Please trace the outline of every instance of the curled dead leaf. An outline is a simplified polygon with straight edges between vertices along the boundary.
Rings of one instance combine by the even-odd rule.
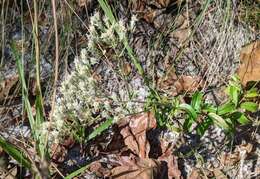
[[[119,122],[119,127],[123,127],[120,132],[124,139],[125,145],[127,145],[130,150],[136,154],[141,158],[147,158],[150,150],[150,146],[147,140],[146,133],[147,131],[156,127],[156,120],[153,114],[149,112],[145,113],[144,113],[132,116],[124,119]]]
[[[260,79],[260,40],[257,41],[252,43],[242,48],[240,53],[240,57],[241,63],[237,72],[239,77],[240,77],[241,81],[244,86],[250,81],[259,81]]]

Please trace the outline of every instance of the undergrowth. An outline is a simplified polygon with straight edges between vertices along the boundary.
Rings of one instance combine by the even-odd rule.
[[[24,75],[23,58],[22,54],[18,54],[14,46],[12,48],[13,55],[16,60],[18,72],[22,89],[24,108],[28,117],[37,154],[41,157],[39,162],[45,163],[49,156],[48,152],[49,142],[59,142],[59,138],[63,139],[69,135],[81,143],[85,143],[93,139],[119,120],[129,115],[151,110],[155,115],[159,127],[181,133],[188,133],[196,131],[198,135],[203,136],[211,125],[216,125],[221,128],[228,134],[233,135],[238,125],[246,125],[254,122],[252,114],[258,111],[259,107],[258,103],[259,93],[258,89],[254,87],[247,90],[242,87],[238,78],[234,75],[225,89],[228,96],[228,100],[219,106],[206,102],[204,98],[205,94],[199,91],[189,94],[170,98],[160,94],[152,85],[150,81],[147,77],[141,64],[138,60],[128,42],[127,34],[131,32],[132,21],[128,24],[122,21],[118,21],[106,0],[98,0],[99,3],[105,15],[98,13],[91,17],[88,38],[88,43],[87,48],[82,50],[80,56],[76,58],[74,71],[70,74],[62,84],[60,91],[62,97],[58,98],[52,121],[45,121],[42,95],[40,89],[39,55],[37,43],[37,24],[34,24],[34,40],[36,52],[35,57],[36,62],[37,92],[35,104],[36,110],[35,117],[28,96],[28,86]],[[120,91],[120,95],[112,95],[98,85],[99,77],[93,69],[100,63],[104,61],[109,60],[107,56],[111,54],[116,68],[110,70],[120,79],[126,83],[129,73],[125,68],[125,64],[131,63],[135,71],[141,76],[145,86],[140,90],[134,90],[129,83],[126,89]],[[32,169],[32,162],[24,154],[23,150],[7,142],[0,137],[0,146],[23,166]],[[241,17],[251,24],[254,23],[259,16],[259,6],[250,6],[244,2],[245,6],[241,7]],[[207,0],[205,3],[203,10],[197,19],[190,37],[194,34],[196,29],[199,25],[203,18],[211,1]],[[35,164],[33,170],[38,178],[45,174],[38,170],[43,170],[45,166],[40,167]],[[85,131],[90,126],[99,126],[90,132]],[[183,102],[184,97],[190,98],[190,102]],[[127,57],[130,61],[123,61]],[[260,27],[257,22],[256,27]]]

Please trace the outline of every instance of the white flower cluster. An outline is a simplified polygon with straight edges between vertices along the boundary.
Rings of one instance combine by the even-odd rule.
[[[119,47],[118,46],[124,39],[125,41],[126,35],[127,29],[126,29],[123,21],[115,22],[112,25],[109,20],[105,15],[105,17],[101,17],[101,16],[97,11],[90,19],[90,24],[88,38],[88,48],[95,51],[95,52],[100,50],[101,46],[104,46],[115,49]]]
[[[100,13],[96,13],[91,18],[88,37],[88,45],[86,49],[82,49],[80,55],[75,58],[75,70],[65,78],[59,90],[61,94],[57,99],[52,122],[47,122],[43,124],[41,129],[44,136],[49,131],[49,141],[54,141],[62,137],[77,134],[82,129],[84,129],[88,126],[98,123],[99,120],[112,117],[116,121],[130,114],[135,113],[142,112],[144,101],[148,93],[148,89],[143,85],[143,81],[139,77],[134,77],[126,84],[119,80],[121,78],[115,70],[105,64],[103,59],[110,57],[105,56],[99,46],[105,47],[107,49],[113,49],[116,54],[115,49],[116,49],[121,53],[123,49],[122,41],[126,38],[126,33],[127,31],[122,21],[111,25],[106,17],[101,18]],[[102,70],[97,70],[96,66],[102,66]],[[114,65],[118,68],[118,62]],[[51,131],[46,130],[51,128]]]

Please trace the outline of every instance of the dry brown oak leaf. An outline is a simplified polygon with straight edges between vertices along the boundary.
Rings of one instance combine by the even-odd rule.
[[[112,174],[113,178],[123,179],[124,178],[140,178],[149,179],[156,178],[155,176],[168,176],[168,178],[181,178],[181,173],[178,168],[178,164],[176,158],[172,154],[172,146],[168,142],[160,140],[161,146],[157,147],[160,147],[162,151],[162,155],[157,159],[153,159],[149,158],[150,146],[149,142],[147,139],[146,132],[152,129],[156,128],[156,120],[153,114],[149,112],[144,113],[126,118],[119,122],[119,127],[122,128],[120,132],[124,139],[125,144],[131,151],[138,156],[127,156],[121,157],[121,166],[116,167],[112,170]],[[164,166],[163,168],[163,163],[167,163],[166,171]]]
[[[141,114],[140,114],[129,117],[121,120],[119,124],[119,127],[123,127],[121,131],[120,132],[124,139],[124,141],[127,147],[141,158],[148,158],[148,156],[150,149],[150,145],[148,141],[147,140],[146,132],[151,129],[156,128],[156,120],[153,114],[149,112]]]
[[[238,76],[240,77],[241,81],[244,86],[248,83],[246,82],[255,81],[260,81],[260,40],[258,40],[246,46],[241,49],[240,56],[241,63],[238,70]]]

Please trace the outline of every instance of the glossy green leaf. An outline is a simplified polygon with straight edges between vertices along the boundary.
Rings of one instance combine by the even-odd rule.
[[[218,108],[218,115],[222,115],[233,112],[236,108],[234,103],[230,102],[228,102],[222,105]]]
[[[230,127],[226,121],[220,116],[214,113],[209,113],[208,116],[212,119],[215,124],[227,131],[231,130],[230,129]]]
[[[196,111],[200,111],[202,101],[203,95],[201,92],[195,92],[192,97],[191,104],[191,105]]]
[[[258,104],[257,104],[253,102],[244,102],[240,104],[240,106],[241,108],[251,112],[256,112],[258,109]]]
[[[29,160],[30,159],[27,159],[24,155],[22,151],[21,151],[15,146],[6,141],[0,136],[0,147],[7,153],[12,157],[20,164],[25,167],[29,169],[31,168],[31,164]]]
[[[197,114],[196,112],[191,105],[185,104],[181,104],[180,103],[179,108],[186,111],[190,117],[194,120],[196,120],[198,115]]]

